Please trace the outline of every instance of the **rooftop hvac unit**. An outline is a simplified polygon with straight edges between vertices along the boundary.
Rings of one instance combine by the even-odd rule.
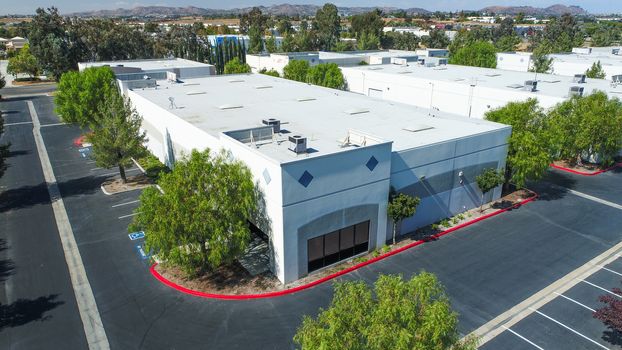
[[[407,59],[403,58],[396,57],[392,57],[391,59],[391,63],[393,64],[400,65],[406,65],[407,63]]]
[[[263,124],[268,126],[272,126],[274,133],[280,133],[280,124],[281,124],[280,120],[273,118],[269,118],[267,119],[263,119],[262,122]]]
[[[622,84],[622,75],[613,75],[612,78],[612,83],[615,84]]]
[[[306,153],[307,149],[307,138],[299,135],[296,135],[288,137],[290,143],[288,149],[296,153],[297,154]]]
[[[611,53],[614,55],[620,55],[620,48],[613,48]]]
[[[177,74],[174,72],[168,71],[166,72],[167,80],[170,82],[177,82]]]
[[[582,84],[586,82],[586,75],[584,74],[575,74],[573,80],[574,83],[577,83]]]
[[[539,83],[535,80],[526,80],[524,84],[524,90],[532,92],[535,92],[537,89],[537,83]]]
[[[448,59],[446,58],[441,58],[438,60],[438,64],[441,65],[447,65],[448,63]]]
[[[569,90],[569,96],[583,96],[584,88],[585,87],[575,86],[571,86]]]

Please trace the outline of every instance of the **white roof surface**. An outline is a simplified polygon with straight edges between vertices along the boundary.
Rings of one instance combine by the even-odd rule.
[[[606,91],[610,96],[622,97],[622,86],[613,87],[610,80],[600,79],[586,79],[586,83],[580,84],[573,82],[574,77],[539,73],[514,71],[455,65],[442,65],[434,67],[427,67],[416,64],[409,64],[408,66],[388,64],[384,65],[352,67],[343,67],[342,70],[357,70],[364,71],[366,76],[384,77],[389,81],[396,79],[402,81],[411,79],[423,79],[433,81],[455,82],[457,84],[475,84],[479,87],[493,88],[502,91],[520,91],[526,80],[538,80],[537,92],[524,92],[535,97],[542,95],[564,98],[568,97],[569,87],[578,86],[584,87],[584,94],[588,94],[595,90]]]
[[[319,54],[320,59],[330,59],[352,57],[397,57],[414,56],[418,56],[414,51],[394,50],[381,50],[377,51],[373,50],[374,51],[352,51],[334,52],[320,51]]]
[[[84,68],[95,67],[108,66],[112,67],[119,66],[140,68],[145,71],[159,70],[179,68],[202,67],[211,66],[208,64],[202,63],[190,60],[179,58],[173,58],[171,59],[153,59],[131,60],[108,61],[92,62],[86,62],[80,63],[86,67]]]
[[[347,137],[350,129],[375,137],[380,142],[393,142],[393,152],[492,131],[510,127],[504,125],[478,120],[473,120],[450,116],[430,117],[426,109],[371,98],[349,92],[324,88],[259,74],[244,74],[206,77],[186,80],[177,84],[164,82],[156,89],[133,90],[139,95],[213,136],[218,137],[224,132],[263,126],[262,119],[275,118],[281,121],[281,128],[291,132],[278,135],[277,139],[286,142],[264,142],[257,150],[282,163],[297,160],[296,154],[288,149],[287,136],[300,135],[307,137],[307,146],[315,151],[306,154],[312,157],[350,150],[353,146],[342,147],[341,141]],[[174,98],[177,108],[170,109],[169,97]]]

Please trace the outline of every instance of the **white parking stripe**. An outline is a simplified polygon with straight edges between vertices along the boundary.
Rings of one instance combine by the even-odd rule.
[[[134,213],[118,217],[118,219],[121,219],[131,217],[139,214],[141,213],[138,212]]]
[[[133,201],[127,202],[114,205],[112,205],[112,208],[118,207],[131,204],[136,203],[141,201],[139,200],[135,200]]]
[[[603,266],[598,266],[602,269],[610,272],[616,274],[620,276],[622,276],[622,273],[620,273],[616,271],[615,271]]]
[[[589,341],[603,349],[609,350],[609,348],[604,346],[597,342],[591,339],[566,325],[551,317],[543,313],[538,310],[533,309],[531,310],[546,318],[569,330],[574,333]]]
[[[539,346],[534,343],[516,332],[509,328],[504,326],[501,326],[505,329],[518,337],[536,348],[540,350],[544,350],[543,348]]]
[[[553,293],[555,294],[581,306],[593,312],[595,312],[595,310],[573,299],[562,294],[555,292]]]
[[[622,296],[618,295],[619,294],[613,293],[613,292],[595,284],[581,279],[579,280],[594,287],[602,290],[617,297],[622,298]]]
[[[22,125],[28,124],[32,124],[32,121],[25,121],[27,122],[23,122],[7,123],[3,125],[5,126]]]
[[[581,192],[566,188],[565,188],[568,192],[583,198],[612,207],[617,209],[622,210],[622,205],[621,205],[601,199]]]

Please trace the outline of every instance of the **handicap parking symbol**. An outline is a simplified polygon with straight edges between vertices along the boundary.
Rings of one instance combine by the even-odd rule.
[[[141,245],[136,245],[136,249],[138,253],[142,260],[144,260],[148,259],[151,255],[146,253],[143,246]]]
[[[145,237],[145,233],[142,231],[139,231],[135,232],[128,234],[129,237],[131,241],[135,240],[140,239]]]
[[[79,148],[78,150],[83,158],[90,156],[91,150],[91,148],[89,147]]]

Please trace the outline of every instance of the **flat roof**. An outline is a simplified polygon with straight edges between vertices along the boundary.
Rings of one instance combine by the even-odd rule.
[[[157,89],[151,88],[132,90],[137,94],[211,135],[218,138],[221,133],[264,126],[261,120],[269,118],[280,119],[282,128],[289,132],[276,136],[277,142],[258,142],[258,151],[281,163],[295,161],[301,157],[288,149],[288,136],[301,135],[307,138],[307,145],[311,150],[306,156],[313,157],[350,150],[356,146],[342,146],[350,131],[353,140],[359,135],[366,135],[370,141],[366,144],[393,142],[392,151],[399,151],[502,129],[509,126],[478,120],[471,120],[434,111],[437,117],[430,116],[427,109],[371,98],[350,92],[325,88],[260,74],[242,74],[204,77],[186,80],[182,83],[162,82]],[[171,109],[169,98],[173,98],[176,108]]]
[[[374,50],[372,51],[350,51],[334,52],[320,51],[319,54],[320,59],[342,58],[351,57],[390,57],[417,56],[416,52],[412,51],[398,50]]]
[[[88,62],[81,62],[80,64],[85,66],[85,68],[107,66],[114,67],[119,66],[139,68],[145,71],[172,69],[178,68],[201,67],[211,66],[210,64],[202,63],[190,60],[179,58],[172,58],[168,59],[150,59],[128,60],[110,61]]]
[[[597,61],[601,61],[601,64],[605,66],[622,66],[622,54],[616,55],[612,53],[612,49],[621,49],[617,47],[592,47],[591,53],[577,53],[573,52],[561,53],[553,53],[546,56],[554,59],[554,62],[561,62],[591,64]],[[497,55],[511,55],[532,56],[532,52],[502,52]]]
[[[385,65],[367,66],[341,68],[345,71],[350,70],[357,70],[364,71],[367,76],[386,77],[392,81],[396,79],[422,79],[432,81],[440,81],[466,85],[475,84],[479,87],[497,89],[501,91],[521,91],[526,80],[538,80],[537,91],[533,92],[524,92],[534,97],[540,95],[564,98],[568,97],[570,86],[580,86],[584,88],[584,94],[588,94],[596,90],[604,91],[611,96],[622,97],[622,86],[612,86],[611,81],[604,79],[586,79],[586,83],[580,84],[573,82],[574,77],[549,74],[475,67],[456,65],[442,65],[431,67],[427,67],[417,64],[402,65],[389,64]]]

